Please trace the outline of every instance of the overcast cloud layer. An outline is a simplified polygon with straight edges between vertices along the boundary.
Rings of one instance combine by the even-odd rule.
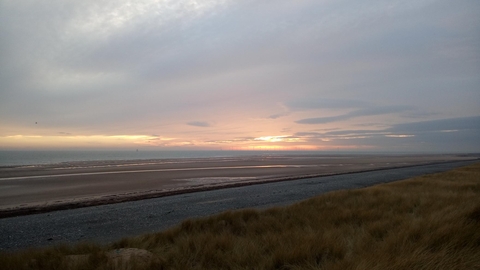
[[[480,151],[480,15],[480,2],[476,0],[330,1],[305,0],[299,1],[122,1],[104,0],[66,1],[0,0],[0,149],[140,148],[145,149],[279,149],[462,152]]]

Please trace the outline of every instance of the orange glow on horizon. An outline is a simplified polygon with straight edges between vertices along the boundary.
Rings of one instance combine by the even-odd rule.
[[[141,135],[87,135],[73,136],[69,135],[65,136],[51,135],[46,136],[32,135],[14,135],[12,136],[4,136],[0,137],[0,147],[9,148],[25,148],[23,147],[32,148],[51,148],[72,147],[76,148],[87,147],[129,147],[142,144],[146,146],[150,140],[174,140],[171,138],[161,138],[153,136]]]
[[[0,149],[23,149],[27,148],[36,149],[57,149],[72,148],[83,149],[126,148],[163,149],[192,150],[228,150],[251,151],[323,151],[346,150],[365,149],[369,147],[354,145],[341,145],[323,144],[322,142],[310,143],[303,138],[294,137],[289,135],[273,136],[264,136],[253,138],[244,139],[216,140],[203,140],[199,139],[164,137],[153,135],[81,135],[77,136],[69,135],[49,135],[45,136],[33,135],[16,135],[12,136],[0,136]]]
[[[313,145],[297,145],[293,146],[277,145],[268,145],[262,144],[260,145],[256,145],[234,146],[230,146],[222,148],[224,150],[236,150],[247,151],[245,150],[260,151],[264,150],[267,151],[285,151],[306,150],[320,150],[320,147]]]

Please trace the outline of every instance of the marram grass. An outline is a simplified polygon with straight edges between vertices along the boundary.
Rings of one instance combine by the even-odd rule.
[[[12,253],[0,253],[0,264],[3,269],[343,269],[480,269],[480,163],[443,173],[428,175],[407,180],[360,189],[331,192],[290,206],[259,211],[250,209],[224,213],[206,218],[187,220],[180,225],[164,232],[125,239],[108,246],[85,244],[73,246],[58,246],[44,249],[28,250]],[[107,256],[111,251],[123,248],[134,248],[150,252],[151,256],[145,258],[132,256],[122,262]],[[72,254],[82,254],[81,259],[72,260]]]

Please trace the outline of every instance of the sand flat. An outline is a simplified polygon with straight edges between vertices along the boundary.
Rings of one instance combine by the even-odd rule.
[[[288,156],[190,159],[164,160],[81,162],[22,167],[8,167],[0,168],[0,214],[25,213],[94,205],[112,203],[129,200],[141,199],[229,186],[237,186],[264,182],[361,171],[443,162],[476,159],[472,157],[455,155],[408,155],[401,156],[371,155],[338,155],[336,156]]]

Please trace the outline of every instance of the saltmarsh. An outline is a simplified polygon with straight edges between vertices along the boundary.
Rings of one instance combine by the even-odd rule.
[[[85,243],[73,246],[57,246],[49,248],[0,253],[0,264],[3,269],[480,269],[480,163],[446,172],[419,177],[407,180],[360,189],[331,192],[290,206],[259,211],[250,209],[224,213],[210,217],[185,221],[180,225],[167,231],[130,238],[105,246]]]

